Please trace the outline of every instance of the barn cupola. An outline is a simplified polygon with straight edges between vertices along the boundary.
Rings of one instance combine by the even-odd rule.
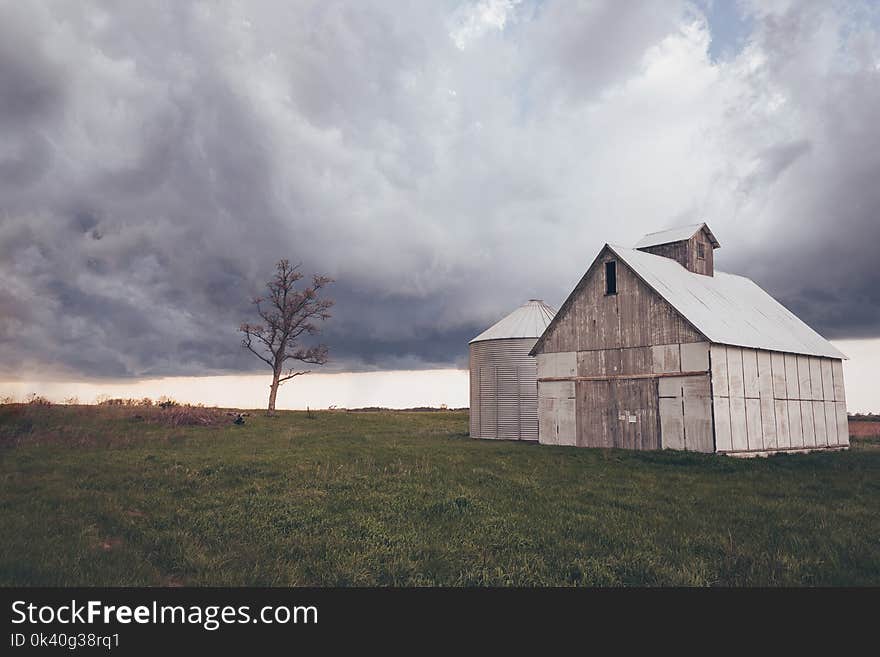
[[[636,249],[675,260],[690,271],[699,274],[710,276],[714,276],[714,249],[720,248],[720,244],[711,231],[705,223],[698,223],[647,234],[635,245]]]

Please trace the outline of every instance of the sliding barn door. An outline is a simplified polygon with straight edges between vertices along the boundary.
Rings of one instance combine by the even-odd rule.
[[[578,433],[578,445],[589,447],[613,447],[631,449],[659,449],[658,410],[657,380],[652,378],[639,379],[618,379],[602,381],[578,381],[576,385]]]

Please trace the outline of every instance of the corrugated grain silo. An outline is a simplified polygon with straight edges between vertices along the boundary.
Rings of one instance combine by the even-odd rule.
[[[536,362],[529,352],[555,315],[555,310],[539,300],[533,298],[470,341],[470,435],[475,438],[523,440],[538,440]]]

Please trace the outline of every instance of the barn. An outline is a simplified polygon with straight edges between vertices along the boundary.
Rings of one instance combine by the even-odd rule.
[[[707,225],[703,223],[647,235],[631,249],[606,244],[530,352],[537,359],[538,436],[541,444],[640,449],[672,449],[745,455],[849,447],[842,360],[844,355],[748,278],[714,270],[714,251],[721,246]]]
[[[555,311],[539,299],[531,299],[470,341],[470,436],[478,438],[538,441],[536,360],[528,354],[555,315]]]

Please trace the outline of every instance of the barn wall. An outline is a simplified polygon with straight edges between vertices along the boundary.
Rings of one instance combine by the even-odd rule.
[[[717,452],[755,452],[849,446],[842,365],[840,360],[712,344],[710,350],[713,414]]]
[[[618,260],[610,250],[604,249],[559,312],[538,345],[536,353],[578,352],[614,349],[635,349],[660,345],[698,342],[706,339],[675,311],[673,307],[650,288],[622,261]],[[617,294],[605,295],[605,263],[613,260],[617,262]]]
[[[522,338],[474,342],[470,346],[470,436],[477,438],[489,438],[523,440],[538,440],[537,369],[535,359],[528,354],[537,340],[533,338]]]
[[[643,449],[667,448],[711,452],[714,448],[709,380],[709,343],[701,342],[575,352],[563,352],[538,355],[539,441],[546,444]]]

